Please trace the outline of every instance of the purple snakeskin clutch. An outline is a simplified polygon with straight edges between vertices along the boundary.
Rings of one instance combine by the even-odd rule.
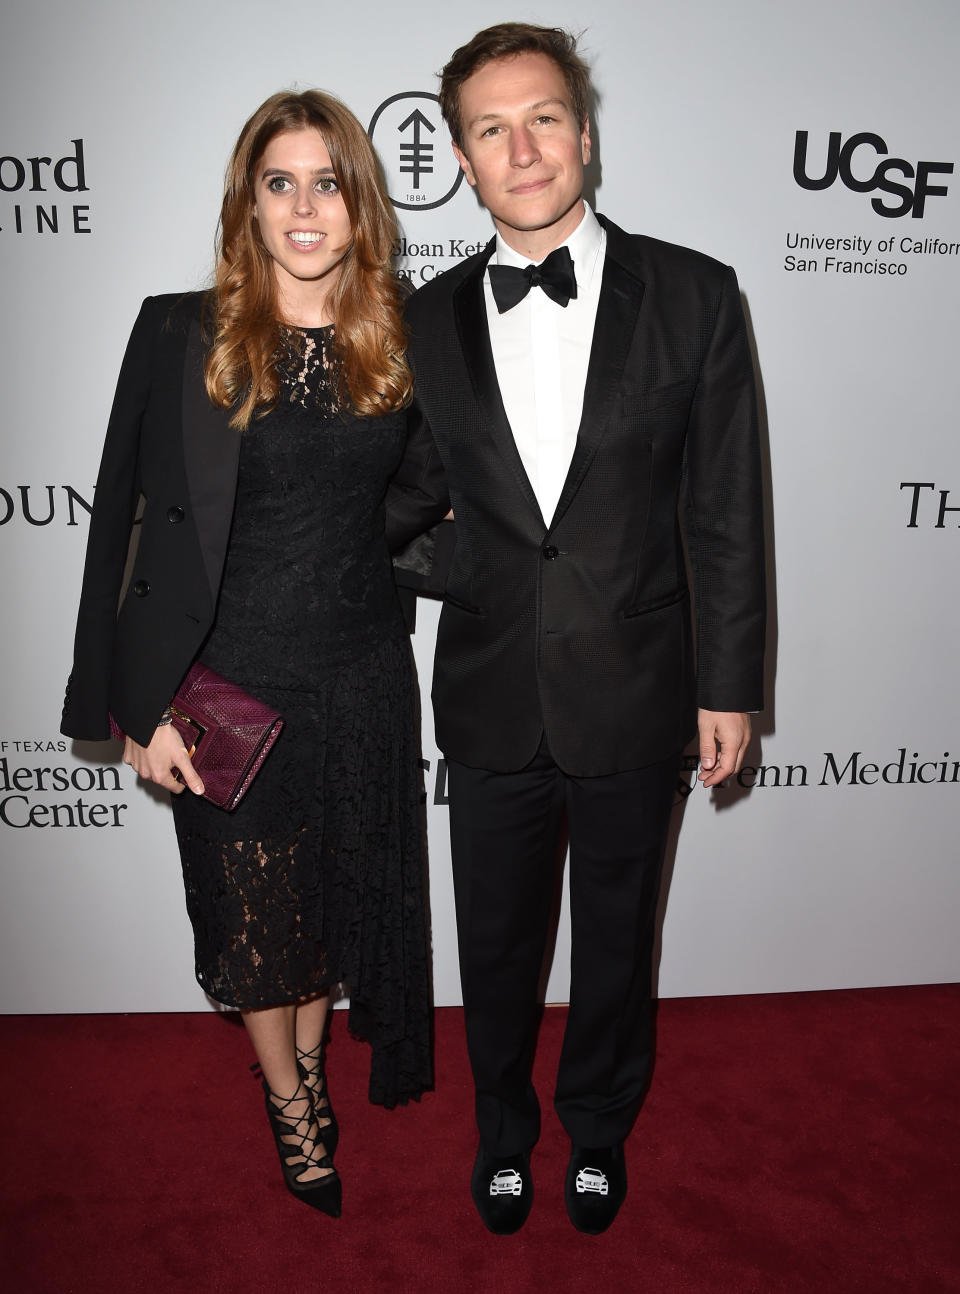
[[[236,808],[248,789],[283,727],[284,720],[270,707],[200,663],[194,663],[170,704],[173,724],[191,755],[193,764],[204,781],[204,798],[228,811]],[[111,729],[114,736],[124,737],[111,715]]]

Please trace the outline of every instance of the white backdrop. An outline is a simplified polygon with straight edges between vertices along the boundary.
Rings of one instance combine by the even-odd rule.
[[[956,558],[960,536],[956,345],[960,288],[960,118],[955,61],[960,12],[949,0],[924,0],[909,15],[890,1],[812,0],[801,9],[757,0],[594,1],[583,42],[599,91],[592,184],[598,208],[627,228],[697,247],[737,267],[757,346],[769,450],[771,550],[771,708],[761,717],[744,784],[685,798],[683,831],[672,854],[659,979],[661,995],[713,994],[956,980],[960,971],[957,865],[958,735]],[[0,557],[4,582],[3,709],[0,715],[0,1010],[22,1012],[201,1009],[168,807],[110,764],[117,748],[73,745],[57,733],[96,464],[123,345],[143,295],[202,286],[209,272],[224,163],[244,118],[275,89],[319,85],[340,95],[375,132],[403,227],[400,267],[417,283],[489,236],[489,219],[456,175],[433,99],[435,72],[477,26],[513,17],[583,28],[586,11],[569,0],[457,16],[449,5],[370,0],[356,19],[328,7],[268,12],[260,2],[97,0],[85,5],[8,0],[3,21],[0,158],[4,428],[0,477]],[[425,724],[436,992],[439,1005],[459,1001],[442,776],[429,722]],[[422,604],[415,648],[427,692],[437,608]],[[568,940],[562,918],[549,998],[565,999]],[[417,138],[425,171],[400,174],[400,145],[417,146]],[[809,135],[797,183],[793,162],[798,131]]]

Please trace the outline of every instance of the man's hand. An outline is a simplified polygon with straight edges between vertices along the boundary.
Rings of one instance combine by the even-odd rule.
[[[751,722],[748,714],[736,712],[717,712],[701,709],[698,713],[700,772],[698,778],[706,788],[716,786],[739,771],[751,734]]]
[[[157,727],[148,747],[141,746],[130,737],[126,736],[122,762],[131,766],[140,777],[154,782],[177,795],[188,789],[200,796],[204,790],[202,780],[194,769],[190,757],[178,732],[171,723]],[[177,780],[173,775],[174,768],[178,770],[182,780]]]

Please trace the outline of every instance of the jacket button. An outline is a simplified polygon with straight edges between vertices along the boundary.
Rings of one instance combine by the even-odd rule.
[[[558,548],[552,545],[545,545],[542,550],[542,555],[545,560],[550,561],[556,560],[559,556],[559,552]]]
[[[185,512],[183,507],[179,505],[174,505],[169,508],[167,512],[167,518],[170,523],[174,524],[182,522],[185,517]]]
[[[133,592],[138,597],[144,597],[149,593],[150,589],[149,582],[143,579],[138,579],[133,586]]]

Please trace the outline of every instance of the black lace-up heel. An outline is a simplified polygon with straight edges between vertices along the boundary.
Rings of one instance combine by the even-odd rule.
[[[332,1159],[339,1141],[339,1125],[329,1100],[323,1058],[323,1039],[315,1048],[309,1051],[304,1051],[297,1047],[296,1054],[299,1073],[310,1094],[313,1110],[324,1146]]]
[[[312,1096],[302,1081],[291,1098],[282,1098],[271,1092],[265,1080],[262,1081],[266,1107],[287,1188],[296,1198],[334,1218],[341,1216],[342,1184],[318,1129],[312,1109]],[[312,1168],[331,1169],[326,1175],[303,1181],[302,1174]],[[291,1105],[299,1101],[308,1103],[308,1112],[301,1115],[288,1112]]]

